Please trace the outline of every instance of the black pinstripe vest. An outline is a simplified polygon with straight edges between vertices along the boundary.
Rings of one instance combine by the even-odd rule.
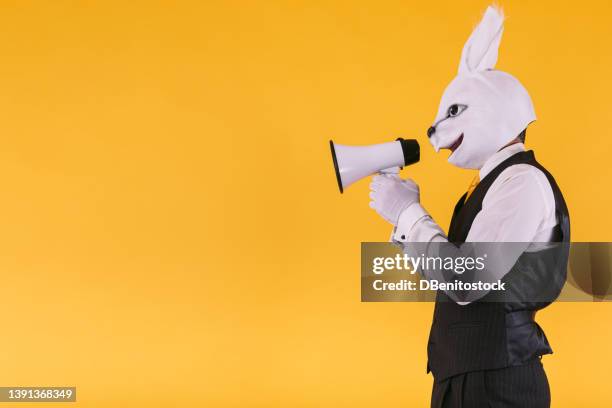
[[[458,305],[442,292],[438,292],[428,346],[428,366],[437,382],[466,372],[501,368],[523,364],[539,356],[553,353],[544,333],[533,319],[536,310],[546,307],[550,302],[490,302],[485,298],[465,306]],[[460,244],[465,241],[474,219],[481,209],[482,202],[489,188],[502,171],[515,164],[527,164],[537,167],[545,174],[553,191],[558,223],[553,241],[569,243],[570,235],[569,213],[561,192],[552,175],[537,162],[531,150],[515,154],[497,166],[480,182],[467,201],[463,195],[455,207],[448,235],[449,241]],[[546,254],[539,253],[535,260],[532,254],[524,253],[517,261],[513,269],[503,279],[511,285],[517,285],[518,276],[529,276],[545,285],[552,280],[564,283],[569,247],[565,245]],[[564,266],[553,271],[540,261],[544,255],[550,257]],[[550,298],[555,299],[561,288],[557,287]],[[524,274],[514,273],[520,269]]]

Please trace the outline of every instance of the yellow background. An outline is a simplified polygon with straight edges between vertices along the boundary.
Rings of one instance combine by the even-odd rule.
[[[488,1],[312,1],[270,2],[240,1],[147,2],[104,1],[4,2],[0,3],[0,251],[1,288],[0,385],[76,385],[80,406],[328,407],[427,406],[432,378],[425,374],[425,348],[433,304],[368,304],[359,302],[359,242],[387,240],[390,227],[368,207],[367,180],[339,195],[329,154],[328,139],[348,144],[380,143],[400,137],[417,138],[422,145],[422,162],[403,171],[420,184],[424,206],[446,227],[454,203],[473,177],[471,172],[458,170],[432,151],[425,137],[445,85],[454,77],[463,44]],[[571,210],[573,241],[612,241],[610,177],[612,66],[612,10],[607,2],[502,2],[508,18],[498,66],[517,76],[531,92],[538,116],[526,139],[561,185]],[[556,304],[538,315],[556,352],[544,359],[556,407],[609,407],[609,368],[612,363],[612,304],[593,304]]]

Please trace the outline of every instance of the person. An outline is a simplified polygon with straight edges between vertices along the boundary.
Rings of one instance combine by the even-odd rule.
[[[538,261],[537,243],[570,242],[569,213],[562,194],[553,176],[536,161],[534,152],[525,150],[526,129],[535,119],[533,104],[527,91],[514,76],[495,69],[503,28],[504,17],[500,10],[490,6],[464,46],[457,75],[444,91],[435,120],[427,132],[429,140],[436,151],[450,149],[449,162],[457,167],[478,170],[475,179],[455,207],[447,235],[420,203],[419,187],[414,181],[388,175],[374,176],[370,186],[371,207],[394,226],[392,240],[409,251],[413,243],[437,244],[452,243],[459,251],[469,243],[520,243],[519,250],[511,255],[511,264],[498,276],[522,288],[529,285],[515,275],[516,269],[529,277],[528,282],[539,282],[545,285],[551,277],[564,279],[568,251],[555,252],[552,258],[562,267],[554,269]],[[550,388],[541,360],[541,355],[553,353],[548,341],[535,319],[535,311],[548,305],[559,292],[554,292],[546,302],[525,298],[504,302],[486,301],[488,295],[480,295],[463,302],[451,293],[438,291],[428,346],[428,369],[434,376],[431,407],[550,407]]]

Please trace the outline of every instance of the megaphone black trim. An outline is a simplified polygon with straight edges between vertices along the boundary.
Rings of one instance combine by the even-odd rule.
[[[418,142],[414,139],[409,139],[397,138],[396,140],[400,142],[402,149],[404,157],[404,166],[407,166],[416,163],[420,160],[420,146]]]
[[[330,145],[333,162],[335,170],[336,177],[340,193],[343,193],[343,189],[342,184],[341,177],[337,160],[335,152],[334,144],[332,140],[330,140]]]

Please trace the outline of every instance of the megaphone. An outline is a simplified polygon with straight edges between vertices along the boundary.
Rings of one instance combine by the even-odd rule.
[[[336,144],[330,139],[330,147],[337,180],[340,192],[342,193],[344,189],[356,181],[375,173],[398,173],[401,168],[418,162],[420,158],[420,148],[418,142],[413,139],[406,139],[398,138],[396,141],[392,142],[363,146],[353,146]]]

